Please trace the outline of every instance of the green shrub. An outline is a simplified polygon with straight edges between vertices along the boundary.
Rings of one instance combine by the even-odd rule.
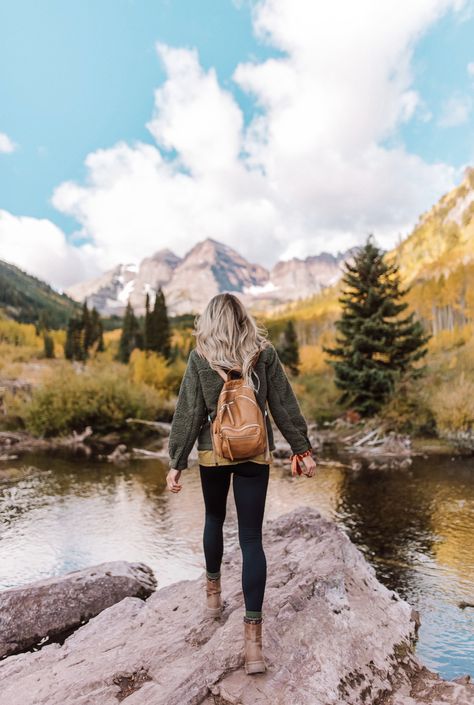
[[[78,371],[71,367],[60,369],[49,376],[47,380],[33,392],[31,400],[26,406],[24,413],[27,428],[33,433],[39,435],[58,435],[67,433],[73,430],[82,431],[88,424],[96,432],[100,433],[127,428],[126,419],[131,417],[151,420],[169,415],[168,404],[157,391],[142,384],[133,384],[129,379],[127,368],[115,364],[107,366],[101,365],[87,366]]]
[[[379,414],[380,419],[388,423],[391,429],[400,433],[427,436],[432,436],[436,434],[436,422],[431,407],[427,390],[427,379],[422,378],[417,380],[407,379],[399,382],[392,397],[382,409]]]
[[[309,373],[301,374],[298,378],[298,382],[292,383],[300,403],[302,411],[308,421],[315,421],[320,424],[334,419],[341,414],[341,409],[337,404],[337,400],[339,393],[334,384],[332,370],[324,373]]]

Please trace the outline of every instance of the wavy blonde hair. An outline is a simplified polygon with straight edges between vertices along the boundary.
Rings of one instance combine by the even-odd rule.
[[[230,293],[222,293],[211,298],[202,314],[196,317],[194,323],[194,333],[196,340],[196,350],[199,355],[207,360],[211,368],[217,370],[218,368],[239,369],[246,383],[256,390],[252,375],[252,364],[257,354],[270,344],[267,335],[267,331],[263,326],[259,326],[240,300],[234,295]]]

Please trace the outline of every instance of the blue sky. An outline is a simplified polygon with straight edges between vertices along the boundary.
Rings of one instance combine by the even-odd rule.
[[[253,223],[261,217],[260,204],[268,202],[268,219],[243,242],[224,220],[211,227],[212,208],[202,216],[202,226],[178,239],[172,231],[157,238],[156,247],[176,244],[180,255],[200,238],[211,235],[250,254],[260,231],[262,243],[254,258],[270,265],[273,257],[304,256],[323,249],[334,250],[356,243],[369,227],[379,230],[387,245],[448,187],[459,181],[462,167],[474,161],[474,13],[470,2],[461,7],[453,0],[420,0],[425,12],[393,10],[401,32],[388,34],[388,54],[376,35],[386,32],[384,17],[369,19],[367,33],[354,43],[357,60],[358,46],[374,43],[373,63],[387,60],[387,75],[380,85],[380,102],[415,102],[402,119],[400,107],[381,117],[380,128],[370,125],[373,134],[348,147],[342,156],[355,171],[376,149],[385,149],[400,167],[400,182],[407,182],[406,170],[414,163],[413,181],[402,202],[387,203],[386,211],[396,215],[385,222],[381,207],[372,213],[362,197],[359,211],[352,209],[358,193],[347,196],[347,210],[341,215],[340,203],[348,191],[337,170],[328,173],[332,191],[314,175],[314,192],[309,199],[307,182],[296,192],[276,174],[270,178],[271,165],[281,165],[281,172],[303,172],[308,164],[282,161],[286,148],[280,125],[293,126],[290,117],[279,114],[279,73],[270,73],[268,87],[259,80],[259,69],[247,72],[242,80],[234,79],[237,66],[250,62],[254,68],[299,52],[299,40],[304,51],[290,63],[295,83],[301,79],[301,94],[312,91],[311,72],[316,66],[314,87],[323,110],[325,83],[318,73],[305,27],[305,10],[317,36],[318,25],[339,31],[337,21],[321,4],[302,0],[266,0],[256,3],[223,0],[44,0],[39,3],[32,0],[3,1],[0,6],[0,130],[16,147],[0,155],[0,209],[15,217],[47,218],[75,247],[87,242],[96,252],[81,252],[81,264],[92,274],[92,259],[100,270],[133,254],[119,244],[114,248],[114,235],[104,210],[93,210],[100,196],[105,204],[105,184],[93,192],[89,183],[98,177],[84,163],[87,156],[103,149],[112,152],[119,141],[129,145],[148,144],[171,160],[180,154],[182,136],[165,145],[170,125],[152,133],[147,125],[159,112],[154,96],[155,89],[185,81],[182,76],[170,80],[170,68],[157,54],[156,43],[196,51],[203,77],[215,70],[222,96],[230,92],[246,129],[256,125],[255,117],[268,111],[265,137],[255,148],[254,159],[268,178],[252,211]],[[347,111],[347,131],[351,131],[351,99],[358,123],[363,121],[366,104],[368,124],[379,107],[366,86],[361,93],[360,103],[348,91],[338,67],[337,38],[318,58],[335,67],[335,95],[340,81],[341,101]],[[333,134],[326,137],[322,126],[318,144],[313,139],[311,122],[303,122],[300,130],[307,130],[316,157],[329,151]],[[87,189],[87,199],[66,193],[52,203],[53,191],[66,181]],[[390,72],[396,73],[398,56],[408,60],[398,91],[392,92]],[[7,246],[6,255],[41,275],[42,261],[14,255]],[[228,211],[249,205],[240,192],[229,197]],[[261,10],[267,38],[262,39],[252,9]],[[185,158],[176,160],[175,168],[187,174],[194,171]],[[156,245],[144,236],[140,255],[147,256]],[[19,238],[24,224],[14,220],[16,237],[5,235],[5,243]],[[379,78],[362,62],[361,67],[375,87]],[[226,172],[230,190],[235,184],[234,164]],[[366,189],[370,190],[381,176],[368,174]],[[30,251],[35,241],[29,231],[24,240]],[[188,203],[189,212],[181,234],[195,215]],[[350,163],[349,152],[359,154],[358,165]],[[289,86],[285,101],[298,101]],[[209,120],[222,121],[210,108]],[[351,3],[337,0],[350,13]],[[277,133],[279,142],[273,149],[271,139]],[[387,197],[374,190],[373,200]],[[334,203],[331,213],[322,203]],[[301,58],[309,63],[300,72]],[[269,154],[262,155],[263,145],[268,145]],[[290,115],[301,114],[299,106]],[[37,244],[47,248],[48,241]]]
[[[454,95],[474,98],[474,73],[469,72],[467,67],[474,62],[474,15],[458,17],[450,13],[440,20],[417,44],[414,59],[415,84],[434,117],[428,122],[410,122],[401,132],[401,136],[408,148],[428,161],[445,161],[459,168],[467,163],[472,165],[474,157],[474,115],[472,111],[466,121],[448,128],[439,125],[445,103]]]
[[[119,140],[153,142],[145,124],[152,114],[154,88],[166,78],[154,47],[156,40],[175,46],[197,47],[203,67],[215,66],[222,84],[228,85],[236,65],[245,58],[264,57],[275,52],[255,40],[252,30],[249,5],[238,6],[229,0],[84,0],[78,2],[59,0],[2,2],[0,12],[0,131],[7,133],[20,146],[15,153],[0,161],[0,206],[15,213],[51,218],[69,230],[76,226],[50,205],[50,197],[54,187],[63,180],[84,178],[84,157],[93,150],[111,146]],[[249,111],[252,103],[247,96],[234,88],[244,108]]]

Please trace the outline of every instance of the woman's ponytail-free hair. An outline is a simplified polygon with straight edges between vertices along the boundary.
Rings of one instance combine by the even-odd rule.
[[[239,369],[247,384],[255,389],[252,373],[252,365],[258,353],[269,345],[266,328],[258,325],[253,317],[247,310],[238,297],[230,293],[218,294],[211,298],[202,314],[196,317],[194,323],[194,333],[196,340],[196,350],[199,355],[207,360],[212,369],[224,368],[229,369]]]

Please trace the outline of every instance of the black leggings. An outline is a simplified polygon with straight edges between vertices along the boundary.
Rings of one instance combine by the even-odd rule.
[[[242,554],[242,587],[246,610],[261,612],[266,584],[266,559],[262,544],[262,527],[269,476],[269,465],[246,461],[235,465],[223,466],[200,466],[200,474],[205,506],[205,522],[203,536],[203,543],[207,572],[216,573],[220,571],[223,554],[223,526],[226,514],[226,503],[232,472],[233,474],[233,489],[238,519],[239,541]]]

